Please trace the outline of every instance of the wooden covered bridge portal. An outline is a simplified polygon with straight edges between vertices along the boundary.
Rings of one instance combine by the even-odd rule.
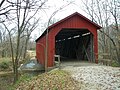
[[[90,31],[86,29],[74,29],[70,28],[72,29],[65,28],[67,29],[63,29],[56,35],[55,40],[56,41],[55,46],[55,54],[59,55],[61,56],[61,60],[86,60],[92,61],[94,60],[93,45],[93,37],[92,33],[88,32]]]
[[[82,15],[76,12],[69,16],[52,25],[48,27],[49,32],[48,33],[48,67],[50,67],[54,66],[54,55],[56,55],[56,54],[61,56],[61,60],[73,59],[73,60],[77,59],[78,60],[88,60],[98,62],[98,50],[97,33],[97,29],[98,29],[102,28],[98,25],[94,23]],[[36,57],[41,64],[44,65],[45,63],[45,59],[46,37],[46,30],[36,41]]]

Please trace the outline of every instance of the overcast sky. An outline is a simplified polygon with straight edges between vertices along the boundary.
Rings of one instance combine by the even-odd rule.
[[[74,1],[73,3],[68,6],[67,6],[57,13],[56,14],[52,19],[56,18],[54,19],[59,20],[60,20],[66,17],[75,12],[79,12],[81,14],[85,16],[87,16],[85,12],[83,10],[83,5],[81,1],[82,0],[48,0],[48,3],[47,1],[46,6],[50,9],[45,9],[43,12],[43,10],[38,13],[38,18],[40,14],[40,17],[42,17],[40,21],[40,24],[36,30],[35,29],[32,35],[32,36],[34,39],[36,35],[36,39],[37,38],[42,34],[44,30],[41,31],[42,27],[44,27],[44,25],[47,21],[48,23],[48,20],[53,13],[54,11],[58,10],[61,6],[66,5],[69,3],[67,2]]]

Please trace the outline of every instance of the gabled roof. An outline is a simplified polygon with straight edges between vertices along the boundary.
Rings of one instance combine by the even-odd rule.
[[[76,12],[72,14],[63,19],[59,21],[54,24],[53,24],[46,29],[41,36],[37,39],[36,38],[36,42],[47,33],[47,30],[50,31],[50,29],[63,22],[76,15],[77,15],[82,18],[89,22],[90,23],[97,27],[97,29],[103,28],[102,27],[95,23],[90,20],[84,16],[77,12]]]

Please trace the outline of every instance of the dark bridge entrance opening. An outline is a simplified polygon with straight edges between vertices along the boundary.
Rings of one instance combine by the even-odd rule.
[[[55,53],[56,55],[60,55],[61,59],[61,61],[74,60],[83,61],[81,60],[90,61],[94,61],[94,55],[93,51],[94,53],[93,49],[94,51],[93,46],[93,35],[88,31],[90,30],[84,29],[71,29],[65,28],[63,29],[56,35],[55,40]]]

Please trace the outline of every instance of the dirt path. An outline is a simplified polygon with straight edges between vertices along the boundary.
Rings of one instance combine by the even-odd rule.
[[[72,60],[74,61],[70,61],[66,62],[68,61],[61,62],[61,67],[71,66],[75,67],[84,66],[99,66],[99,64],[94,63],[86,61],[87,62],[83,61],[76,61]]]
[[[82,88],[79,90],[120,90],[120,68],[116,68],[108,66],[98,66],[94,65],[96,66],[76,66],[78,67],[72,66],[67,66],[62,69],[65,70],[71,73],[72,77],[79,82],[80,82]]]
[[[0,71],[0,76],[11,74],[14,72],[11,71]]]

